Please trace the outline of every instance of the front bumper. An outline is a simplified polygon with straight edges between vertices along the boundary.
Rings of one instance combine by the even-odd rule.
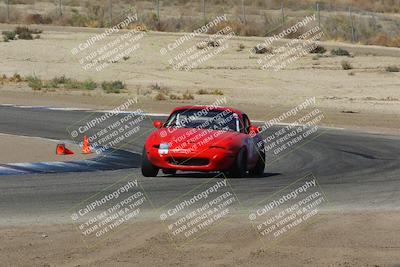
[[[236,156],[236,153],[222,148],[212,148],[201,151],[190,151],[182,149],[178,150],[170,149],[167,154],[159,155],[158,148],[151,147],[147,151],[148,158],[153,165],[163,169],[171,169],[187,171],[224,171],[231,168]]]

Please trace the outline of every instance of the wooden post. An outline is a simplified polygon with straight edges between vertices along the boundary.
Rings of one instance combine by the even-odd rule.
[[[59,15],[62,16],[63,15],[62,10],[62,0],[59,0]]]
[[[242,0],[242,18],[244,23],[246,24],[246,20],[245,7],[245,0]]]
[[[9,4],[10,6],[10,0],[7,0],[7,20],[9,23],[10,19],[10,9]]]
[[[351,27],[351,35],[352,41],[354,44],[355,40],[355,34],[354,23],[352,13],[352,9],[353,8],[349,7],[349,12]]]
[[[282,23],[286,22],[285,21],[284,10],[284,5],[283,0],[281,2],[281,9]]]
[[[375,15],[376,14],[372,13],[372,20],[374,31],[378,30],[377,29],[377,24],[376,20]]]
[[[320,14],[320,9],[319,2],[317,2],[316,5],[316,9],[318,22],[318,26],[321,27]]]
[[[157,5],[156,9],[157,7],[157,19],[159,23],[160,21],[160,0],[156,0]]]
[[[202,0],[203,17],[204,23],[205,25],[207,23],[206,12],[205,0]]]
[[[112,0],[109,0],[109,20],[110,28],[113,24],[112,11]]]

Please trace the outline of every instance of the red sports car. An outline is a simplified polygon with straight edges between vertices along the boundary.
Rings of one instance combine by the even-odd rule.
[[[154,127],[158,129],[147,138],[143,151],[141,168],[143,176],[150,177],[156,176],[161,168],[164,174],[175,174],[177,170],[184,171],[220,171],[225,173],[230,177],[244,177],[248,171],[251,175],[258,176],[263,175],[265,166],[265,156],[264,147],[256,144],[262,144],[257,127],[252,126],[248,116],[239,110],[223,107],[199,106],[186,106],[175,108],[165,123],[158,121],[154,121]]]

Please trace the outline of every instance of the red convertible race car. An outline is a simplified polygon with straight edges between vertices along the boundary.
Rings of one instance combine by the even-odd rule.
[[[164,174],[175,174],[177,170],[184,171],[222,171],[230,177],[245,177],[248,171],[250,175],[259,176],[263,175],[265,166],[265,154],[262,140],[258,133],[258,128],[252,125],[247,115],[240,111],[231,108],[206,106],[186,106],[175,108],[165,123],[158,121],[153,121],[154,127],[158,129],[148,137],[143,150],[141,167],[142,173],[145,177],[155,177],[161,168]]]

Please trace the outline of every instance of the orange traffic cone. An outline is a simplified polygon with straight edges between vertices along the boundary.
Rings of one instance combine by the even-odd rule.
[[[84,139],[82,150],[82,154],[90,154],[92,153],[90,148],[88,139],[86,135],[85,134]]]
[[[65,144],[57,144],[56,150],[56,154],[59,155],[72,155],[75,153],[65,147]]]

